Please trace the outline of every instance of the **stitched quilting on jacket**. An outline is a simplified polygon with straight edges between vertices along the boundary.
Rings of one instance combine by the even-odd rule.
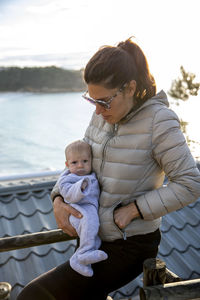
[[[165,93],[162,91],[144,103],[138,110],[131,112],[118,124],[112,125],[105,122],[101,116],[94,113],[91,121],[86,131],[85,140],[92,146],[93,154],[93,170],[96,174],[101,188],[101,193],[99,201],[100,232],[100,236],[102,240],[112,241],[123,237],[123,235],[130,236],[140,234],[144,234],[155,231],[160,225],[161,219],[160,217],[170,212],[181,208],[196,200],[200,195],[200,175],[180,128],[179,120],[176,114],[168,108],[169,104]],[[138,218],[133,220],[123,231],[118,228],[113,219],[113,211],[119,205],[125,205],[136,200],[144,219]],[[165,174],[167,175],[169,182],[167,186],[163,186],[163,182]]]

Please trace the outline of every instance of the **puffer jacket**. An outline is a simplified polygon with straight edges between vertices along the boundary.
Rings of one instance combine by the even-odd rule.
[[[100,235],[101,239],[105,241],[112,241],[127,236],[127,237],[139,234],[144,234],[152,232],[159,228],[161,221],[160,217],[170,212],[181,208],[196,200],[200,195],[200,175],[180,128],[179,120],[176,114],[168,108],[169,104],[165,92],[161,91],[135,111],[130,112],[126,117],[117,124],[112,125],[103,120],[102,116],[94,114],[85,134],[85,140],[92,146],[93,154],[93,170],[96,174],[100,184],[101,192],[99,201]],[[135,218],[123,231],[115,224],[113,216],[114,209],[119,205],[127,205],[135,200],[143,218]],[[166,186],[162,186],[165,174],[167,175],[169,182]],[[57,191],[55,189],[51,196],[54,197]]]

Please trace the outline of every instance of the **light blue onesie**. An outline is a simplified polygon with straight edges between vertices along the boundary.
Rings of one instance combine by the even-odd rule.
[[[83,176],[79,176],[75,174],[70,173],[69,170],[65,170],[59,178],[58,183],[60,193],[64,199],[65,202],[69,204],[80,212],[83,216],[81,219],[77,218],[72,215],[71,214],[69,220],[72,226],[76,229],[77,233],[80,238],[80,245],[79,247],[70,259],[70,266],[76,271],[81,274],[85,276],[92,276],[93,272],[91,264],[107,259],[107,255],[104,251],[98,250],[101,244],[101,241],[98,235],[99,228],[98,205],[99,194],[100,194],[98,182],[94,173],[87,175]],[[87,181],[88,185],[83,192],[81,188],[83,181]]]

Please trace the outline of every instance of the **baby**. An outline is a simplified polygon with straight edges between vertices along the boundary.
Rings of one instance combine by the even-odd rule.
[[[101,244],[101,241],[98,235],[99,226],[98,207],[98,201],[100,192],[98,182],[96,178],[95,173],[91,173],[91,168],[92,154],[90,145],[83,141],[76,141],[67,146],[65,150],[66,162],[65,162],[68,169],[63,172],[60,176],[58,182],[60,193],[64,199],[64,201],[79,211],[80,211],[83,217],[80,219],[70,215],[69,219],[72,226],[76,229],[77,233],[80,238],[80,245],[79,247],[70,259],[70,266],[79,273],[85,276],[92,276],[93,272],[91,264],[107,259],[107,255],[104,251],[98,250]]]

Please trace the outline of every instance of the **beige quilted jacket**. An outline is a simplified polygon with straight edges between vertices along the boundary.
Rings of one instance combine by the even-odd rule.
[[[138,109],[129,113],[119,124],[111,125],[105,122],[101,116],[94,114],[85,134],[85,140],[92,146],[93,152],[93,169],[97,175],[101,189],[101,193],[99,201],[100,235],[102,240],[111,241],[122,237],[148,233],[156,230],[160,225],[161,221],[160,217],[170,212],[181,208],[196,200],[200,195],[200,175],[180,128],[178,118],[175,113],[168,108],[168,101],[165,93],[162,91],[146,102]],[[133,220],[123,231],[118,228],[113,219],[113,211],[117,205],[125,205],[135,200],[144,219],[138,218]],[[167,175],[169,182],[166,186],[162,186],[165,174]],[[52,198],[59,191],[55,188],[52,194]]]

